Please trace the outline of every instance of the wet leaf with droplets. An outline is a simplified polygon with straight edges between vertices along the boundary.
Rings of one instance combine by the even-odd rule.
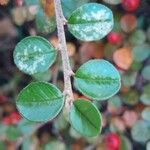
[[[37,73],[41,73],[46,71],[54,62],[56,58],[56,51],[52,45],[45,39],[39,36],[29,36],[20,41],[15,48],[14,53],[14,61],[18,68],[23,72],[27,74],[32,75]]]
[[[85,41],[90,41],[99,40],[106,36],[112,29],[113,27],[113,15],[110,9],[106,7],[103,5],[95,3],[89,3],[83,5],[74,11],[73,12],[68,20],[68,28],[71,33],[78,39]]]

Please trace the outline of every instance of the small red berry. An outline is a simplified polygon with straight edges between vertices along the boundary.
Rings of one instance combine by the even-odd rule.
[[[107,149],[108,150],[119,150],[121,141],[120,142],[120,137],[115,133],[108,133],[110,134],[106,135],[105,141]]]
[[[15,0],[16,7],[17,6],[22,6],[23,4],[23,0]]]
[[[14,112],[8,116],[4,117],[2,121],[4,123],[2,124],[8,125],[12,125],[16,124],[20,121],[21,117],[19,113],[18,112]]]
[[[20,121],[21,117],[19,113],[18,112],[14,112],[10,115],[11,121],[12,124],[16,124]]]
[[[112,32],[108,34],[107,39],[110,44],[117,44],[121,42],[122,41],[122,37],[120,33],[114,32]]]
[[[138,8],[140,4],[140,0],[122,0],[122,6],[125,10],[130,12],[134,11]]]
[[[8,116],[7,116],[2,119],[2,123],[6,125],[11,125],[11,118]]]

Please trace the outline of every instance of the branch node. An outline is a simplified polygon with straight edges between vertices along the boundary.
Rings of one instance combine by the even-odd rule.
[[[67,21],[66,19],[63,15],[62,22],[63,20],[63,25],[66,25],[68,23],[68,19]]]
[[[75,73],[71,70],[67,72],[69,73],[68,74],[70,77],[75,75]]]

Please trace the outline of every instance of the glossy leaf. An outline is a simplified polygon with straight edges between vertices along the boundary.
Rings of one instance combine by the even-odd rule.
[[[90,102],[83,99],[78,99],[73,102],[73,107],[72,105],[69,117],[71,124],[75,130],[79,132],[81,135],[86,136],[93,137],[91,136],[96,136],[101,130],[101,116],[98,110],[95,105]]]
[[[70,127],[69,132],[70,136],[75,139],[80,139],[82,137],[80,133],[76,131],[73,127]]]
[[[30,150],[32,146],[33,144],[34,146],[34,140],[33,142],[31,135],[30,137],[23,141],[22,145],[22,149],[20,150],[28,150],[26,149]]]
[[[147,44],[140,44],[142,45],[138,45],[134,47],[132,51],[133,59],[138,62],[142,62],[143,61],[150,56],[150,46]]]
[[[142,63],[138,62],[136,62],[134,61],[131,66],[131,70],[135,71],[139,71],[141,69],[142,65]]]
[[[86,96],[95,100],[103,100],[107,99],[112,96],[116,94],[120,88],[120,76],[118,72],[113,65],[108,62],[109,61],[94,59],[96,60],[91,60],[87,62],[80,67],[75,74],[74,79],[74,84],[77,89],[83,94]]]
[[[142,69],[142,74],[143,78],[149,81],[150,81],[150,64],[149,66],[145,66],[143,70]]]
[[[146,33],[142,30],[137,30],[131,35],[130,39],[131,43],[135,45],[139,44],[143,44],[145,42],[146,38]]]
[[[46,16],[42,9],[39,9],[37,14],[36,15],[35,19],[36,23],[37,30],[42,33],[50,33],[54,31],[55,31],[56,27],[56,19],[53,15],[53,17],[50,17]]]
[[[127,73],[122,75],[121,80],[122,78],[122,83],[125,87],[129,87],[133,86],[136,82],[137,72],[127,72]]]
[[[54,123],[54,127],[58,130],[63,130],[67,128],[69,123],[68,122],[63,113],[62,113],[55,119]]]
[[[44,146],[44,150],[66,150],[66,147],[64,143],[62,142],[56,141],[52,141],[50,142]]]
[[[4,142],[2,141],[0,141],[0,149],[2,150],[6,150],[6,147]]]
[[[7,127],[6,125],[0,124],[0,135],[3,136],[4,136],[6,131]]]
[[[18,96],[16,104],[19,111],[23,116],[29,120],[34,121],[47,121],[52,119],[57,116],[57,115],[61,110],[64,104],[64,99],[62,94],[59,89],[58,89],[53,85],[48,83],[42,82],[32,82],[20,92],[19,96]]]
[[[139,120],[133,127],[131,131],[133,139],[138,142],[146,142],[149,138],[150,140],[150,122],[145,121],[141,120]]]
[[[39,36],[29,36],[20,41],[15,48],[14,53],[14,61],[18,68],[25,73],[32,75],[32,74],[44,72],[53,64],[56,58],[56,51],[52,45],[45,39]]]
[[[146,145],[146,150],[150,150],[150,140]]]
[[[149,84],[145,86],[144,85],[144,90],[142,96],[141,94],[140,99],[142,102],[143,103],[147,105],[150,105],[150,91],[149,93],[150,89],[150,84]]]
[[[112,107],[121,107],[122,103],[122,102],[119,96],[115,95],[116,96],[111,97],[108,102],[108,105]]]
[[[139,99],[139,93],[135,90],[131,89],[133,90],[131,90],[127,93],[123,94],[123,95],[122,99],[125,104],[130,105],[134,105],[138,103]]]
[[[29,134],[31,131],[32,133],[32,131],[35,127],[36,123],[34,122],[32,122],[24,118],[19,122],[19,123],[17,127],[20,132],[24,135],[25,134]]]
[[[105,2],[111,5],[117,5],[121,3],[121,0],[102,0]]]
[[[143,119],[149,121],[150,121],[150,107],[146,107],[142,112],[142,114],[141,114]]]
[[[113,16],[111,10],[103,5],[95,3],[90,3],[83,5],[77,9],[73,12],[68,20],[68,28],[71,33],[78,39],[85,41],[90,41],[99,40],[106,36],[112,29],[113,25]]]
[[[30,6],[39,4],[39,0],[25,0],[26,5]]]
[[[51,79],[51,74],[50,70],[48,70],[45,72],[35,74],[32,76],[35,80],[40,81],[50,81]]]
[[[12,126],[8,126],[6,130],[6,137],[11,141],[16,141],[20,136],[21,135],[19,131],[16,127]]]
[[[132,150],[132,145],[128,138],[125,136],[121,135],[120,137],[121,139],[121,143],[120,150]]]

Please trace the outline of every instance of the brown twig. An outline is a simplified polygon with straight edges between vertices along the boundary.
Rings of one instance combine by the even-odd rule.
[[[61,0],[54,0],[55,10],[57,26],[58,38],[59,43],[59,47],[61,54],[63,66],[64,78],[64,94],[66,98],[66,102],[65,105],[68,110],[70,110],[70,108],[74,99],[73,94],[71,82],[71,78],[70,77],[74,74],[72,70],[70,65],[69,58],[67,50],[65,34],[64,27],[64,23],[65,25],[64,20],[65,22],[64,16],[62,10],[61,4]]]

